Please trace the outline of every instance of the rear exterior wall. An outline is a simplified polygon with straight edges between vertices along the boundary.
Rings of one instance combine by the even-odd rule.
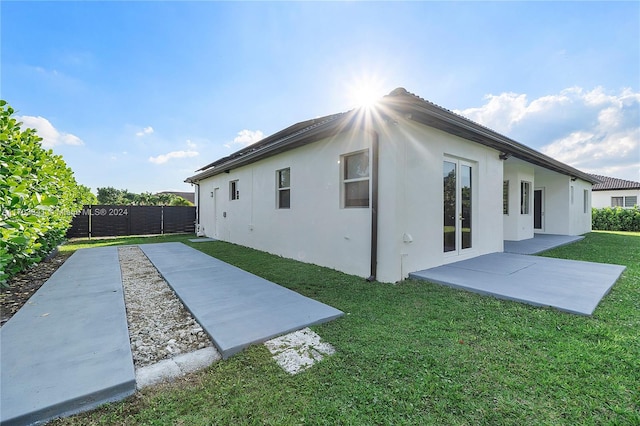
[[[406,278],[409,273],[485,254],[503,250],[502,213],[502,188],[503,170],[498,151],[409,120],[398,119],[396,123],[387,125],[379,130],[381,143],[380,170],[380,218],[384,217],[380,250],[379,279],[391,282]],[[463,161],[472,166],[472,248],[464,252],[452,254],[443,252],[443,231],[444,223],[443,200],[443,161]],[[385,146],[394,148],[385,151]]]
[[[503,165],[496,150],[408,120],[399,119],[391,123],[385,123],[374,129],[379,137],[379,186],[377,280],[384,282],[395,282],[406,278],[408,273],[492,252],[503,251],[502,204]],[[332,268],[363,277],[370,276],[371,208],[344,208],[342,204],[341,159],[343,155],[366,149],[371,150],[373,131],[359,131],[312,143],[204,180],[199,185],[204,207],[199,216],[206,235],[283,256]],[[444,159],[465,162],[472,166],[472,249],[452,254],[443,252],[443,163]],[[290,167],[291,183],[291,209],[278,209],[276,199],[276,171]],[[237,180],[239,199],[232,200],[229,192],[230,182]]]
[[[321,265],[364,277],[368,276],[370,261],[370,208],[341,208],[341,178],[340,161],[341,155],[370,148],[370,139],[362,132],[319,141],[206,179],[200,182],[200,194],[212,196],[210,201],[204,200],[200,220],[207,236],[309,263]],[[277,208],[277,170],[290,168],[290,208]],[[238,199],[232,199],[230,189],[232,180],[237,182]]]

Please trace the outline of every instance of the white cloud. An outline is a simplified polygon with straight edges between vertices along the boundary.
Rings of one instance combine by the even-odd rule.
[[[254,131],[245,129],[238,132],[237,135],[232,142],[224,145],[225,147],[230,148],[234,145],[239,145],[245,147],[250,145],[263,139],[264,135],[262,131],[258,130]]]
[[[172,159],[185,158],[198,156],[200,154],[196,151],[190,150],[183,150],[179,151],[173,151],[166,154],[162,154],[155,157],[149,157],[148,161],[157,164],[163,164],[167,162]]]
[[[538,150],[554,158],[587,172],[609,175],[624,179],[637,180],[640,167],[640,93],[625,88],[616,93],[607,92],[601,87],[588,91],[578,87],[563,89],[560,93],[542,97],[529,101],[526,94],[507,93],[486,96],[485,105],[456,112]]]
[[[187,140],[186,143],[189,148],[193,149],[197,147],[197,144],[191,141],[192,140]]]
[[[16,116],[16,120],[23,122],[23,128],[32,128],[36,130],[38,135],[42,138],[42,146],[45,148],[51,148],[60,145],[83,145],[84,143],[80,138],[72,134],[58,131],[47,119],[39,116]]]
[[[136,132],[136,136],[141,137],[148,134],[152,134],[154,131],[154,129],[150,126],[144,128],[140,131]]]

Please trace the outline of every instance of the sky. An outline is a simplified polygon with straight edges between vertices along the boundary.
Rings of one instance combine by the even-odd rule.
[[[362,92],[380,97],[399,87],[475,121],[583,171],[640,182],[640,2],[189,2],[129,1],[44,2],[0,1],[0,97],[9,103],[24,126],[37,129],[44,146],[63,156],[79,183],[95,189],[109,186],[134,192],[193,191],[184,180],[201,167],[295,123],[320,116],[347,111],[357,106]]]

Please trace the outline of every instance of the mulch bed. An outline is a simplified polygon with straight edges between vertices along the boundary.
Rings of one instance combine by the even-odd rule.
[[[48,279],[72,254],[66,254],[58,253],[49,259],[41,262],[33,266],[29,269],[11,278],[8,283],[9,287],[0,289],[0,326],[5,324],[29,299]]]

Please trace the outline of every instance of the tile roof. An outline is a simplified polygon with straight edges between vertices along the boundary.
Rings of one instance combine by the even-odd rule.
[[[324,124],[333,121],[344,114],[341,113],[330,115],[297,123],[289,127],[250,145],[244,148],[205,166],[196,171],[202,171],[255,152],[265,147],[291,138],[295,136],[306,132]]]
[[[594,184],[592,188],[593,191],[615,190],[634,189],[640,189],[640,182],[638,182],[621,179],[600,175],[591,174],[589,175],[601,182],[600,183]]]
[[[512,155],[523,160],[572,177],[577,177],[591,183],[598,183],[596,179],[585,173],[539,152],[460,115],[424,99],[402,88],[397,88],[379,101],[376,115],[384,121],[394,116],[403,117],[439,129],[462,138],[482,144],[498,150],[505,159]],[[325,137],[333,136],[350,128],[357,128],[363,125],[363,109],[359,108],[344,112],[297,123],[226,157],[217,160],[197,170],[195,175],[188,178],[184,181],[193,183],[209,177],[300,146],[317,141]]]

